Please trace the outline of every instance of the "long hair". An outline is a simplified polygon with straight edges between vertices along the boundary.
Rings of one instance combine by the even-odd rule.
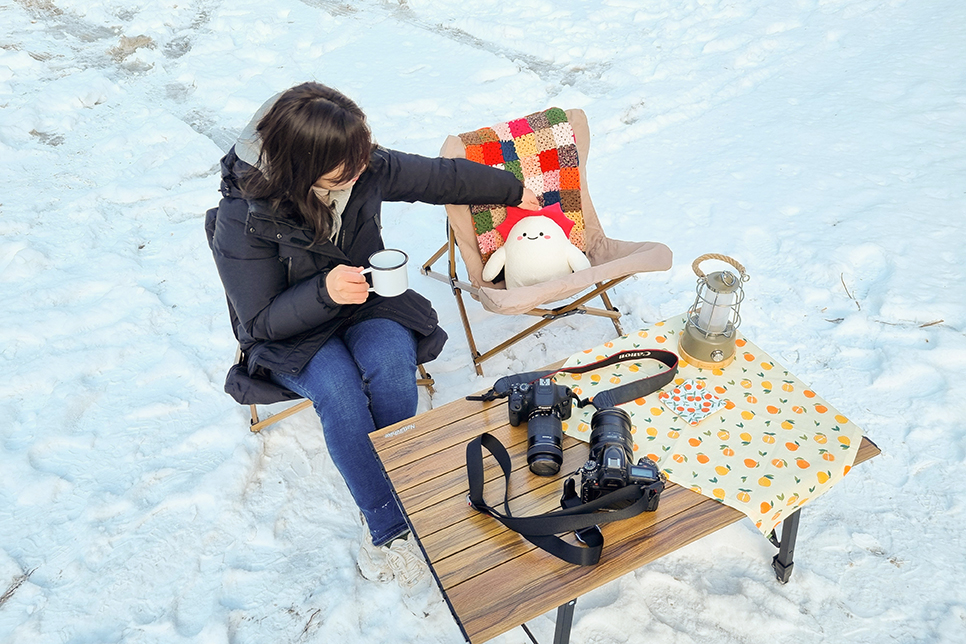
[[[314,232],[313,244],[323,241],[331,234],[333,222],[332,210],[314,195],[312,185],[322,176],[342,168],[340,176],[334,178],[336,183],[350,180],[367,164],[374,147],[364,113],[354,102],[339,92],[320,83],[308,82],[285,91],[260,121],[256,128],[261,144],[258,167],[244,178],[245,197],[268,200],[276,210],[293,210]]]

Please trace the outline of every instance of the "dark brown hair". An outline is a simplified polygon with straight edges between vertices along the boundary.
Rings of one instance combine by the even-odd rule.
[[[367,165],[374,147],[364,113],[353,101],[336,90],[318,83],[309,82],[294,87],[283,93],[257,125],[261,146],[258,169],[245,177],[245,193],[248,198],[268,200],[277,211],[292,210],[314,231],[314,244],[324,241],[332,231],[332,210],[314,195],[311,187],[320,177],[342,167],[342,173],[333,179],[338,183],[352,179]]]

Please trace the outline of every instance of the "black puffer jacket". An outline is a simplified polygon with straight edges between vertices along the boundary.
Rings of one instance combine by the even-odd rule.
[[[432,159],[379,148],[372,155],[368,168],[357,181],[342,216],[342,225],[336,241],[312,245],[313,234],[296,216],[272,211],[265,202],[245,200],[238,187],[238,178],[251,167],[230,151],[222,160],[222,195],[219,207],[208,212],[206,226],[214,258],[227,295],[235,333],[248,360],[248,375],[265,378],[262,369],[298,373],[332,335],[357,322],[376,317],[393,319],[414,331],[417,339],[417,359],[421,364],[437,357],[447,336],[437,324],[437,317],[428,300],[411,290],[395,298],[383,298],[372,293],[362,305],[338,305],[329,297],[325,285],[326,274],[337,265],[367,266],[369,255],[384,248],[381,232],[381,205],[383,201],[421,201],[434,204],[504,203],[514,205],[522,201],[523,186],[512,174],[463,159]]]

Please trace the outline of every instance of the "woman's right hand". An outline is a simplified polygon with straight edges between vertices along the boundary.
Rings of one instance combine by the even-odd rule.
[[[329,297],[338,304],[342,305],[363,303],[367,300],[369,284],[361,273],[364,267],[353,267],[345,265],[338,265],[329,272],[325,280],[326,287]]]
[[[522,200],[516,207],[527,210],[540,210],[540,205],[534,192],[528,188],[524,188]]]

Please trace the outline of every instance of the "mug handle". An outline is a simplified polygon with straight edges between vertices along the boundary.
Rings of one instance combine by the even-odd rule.
[[[374,270],[370,267],[364,269],[364,270],[360,272],[361,276],[372,272]],[[373,287],[369,287],[371,288],[368,288],[367,292],[371,293],[375,292],[375,288]]]

